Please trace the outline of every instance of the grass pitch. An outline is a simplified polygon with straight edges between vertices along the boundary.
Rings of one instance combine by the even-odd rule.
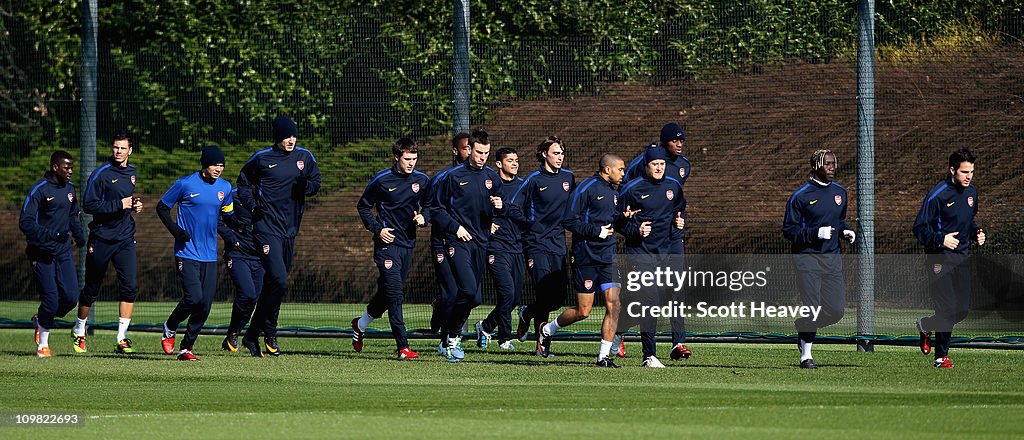
[[[1024,351],[953,349],[956,369],[939,371],[916,348],[880,346],[875,353],[858,353],[849,345],[815,346],[816,372],[797,369],[797,352],[793,345],[694,344],[695,357],[683,362],[667,361],[668,344],[659,344],[667,370],[640,369],[639,343],[630,342],[623,369],[609,370],[592,367],[598,344],[554,341],[555,359],[530,357],[527,343],[514,352],[469,348],[465,362],[450,365],[436,355],[436,343],[424,339],[411,342],[423,358],[413,361],[393,361],[394,344],[388,339],[369,339],[363,353],[353,353],[348,339],[281,338],[283,357],[258,359],[219,350],[221,336],[201,335],[196,346],[199,363],[178,362],[160,351],[158,334],[132,333],[140,353],[130,356],[112,354],[114,333],[101,330],[91,337],[89,354],[73,354],[66,328],[51,334],[52,359],[37,359],[29,330],[0,330],[0,382],[7,398],[0,400],[0,412],[77,412],[85,415],[84,427],[0,426],[0,438],[416,438],[668,438],[923,438],[948,437],[1007,438],[1024,436],[1024,383]]]

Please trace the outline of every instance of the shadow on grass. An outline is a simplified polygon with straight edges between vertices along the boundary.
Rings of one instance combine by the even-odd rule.
[[[123,354],[86,352],[88,353],[65,353],[53,354],[53,358],[86,358],[93,359],[97,358],[130,360],[139,361],[156,361],[175,360],[174,356],[162,354],[143,354],[139,353],[127,355]],[[0,350],[0,355],[20,357],[36,357],[36,353],[31,351],[11,350]]]

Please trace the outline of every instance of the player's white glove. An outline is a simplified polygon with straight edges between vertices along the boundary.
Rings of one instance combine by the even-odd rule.
[[[844,238],[846,238],[851,244],[855,242],[856,238],[856,235],[854,231],[850,230],[844,230],[843,233]]]
[[[599,238],[601,239],[605,239],[612,234],[613,230],[611,224],[602,226],[599,234]]]
[[[817,237],[822,240],[831,240],[833,228],[829,226],[823,226],[818,229]]]

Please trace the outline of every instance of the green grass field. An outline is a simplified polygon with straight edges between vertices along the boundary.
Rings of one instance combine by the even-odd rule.
[[[362,316],[366,304],[336,304],[284,303],[280,315],[279,327],[297,329],[348,330],[352,318]],[[958,324],[955,336],[977,338],[1024,337],[1024,313],[1013,311],[973,311],[967,320]],[[704,335],[728,332],[749,332],[778,335],[791,335],[795,333],[791,318],[764,319],[742,318],[692,318],[687,321],[689,331]],[[875,334],[892,338],[902,337],[909,343],[917,339],[917,332],[913,322],[917,317],[931,314],[931,310],[897,309],[877,309],[875,320]],[[175,307],[175,302],[151,302],[143,301],[136,304],[132,324],[157,329]],[[4,319],[17,320],[23,327],[31,327],[30,319],[39,306],[38,301],[0,301],[0,323]],[[403,309],[407,329],[428,329],[431,309],[429,304],[404,304]],[[106,325],[109,330],[117,327],[117,301],[99,301],[94,305],[95,321]],[[830,326],[821,334],[851,336],[857,333],[857,309],[850,308],[839,323]],[[214,302],[207,324],[209,328],[226,327],[230,318],[231,302]],[[593,318],[575,324],[565,331],[598,333],[601,321]],[[473,323],[486,317],[494,305],[482,305],[474,310],[469,322]],[[386,318],[374,321],[370,329],[391,333]],[[70,327],[75,316],[73,312],[58,321],[63,321],[63,327]],[[603,307],[594,307],[592,317],[603,317]],[[662,319],[659,324],[662,331],[670,331],[669,321]]]
[[[0,412],[77,412],[86,415],[83,427],[0,427],[0,438],[345,438],[640,438],[644,437],[749,438],[1010,438],[1024,435],[1024,381],[1024,351],[954,349],[955,370],[932,369],[930,359],[911,347],[878,347],[875,353],[858,353],[849,345],[815,346],[816,371],[796,369],[797,353],[793,345],[735,344],[694,344],[695,357],[685,362],[671,362],[665,371],[639,368],[639,344],[631,341],[624,368],[612,370],[592,368],[598,344],[556,341],[552,350],[561,355],[546,360],[529,356],[524,345],[515,353],[470,349],[464,362],[450,365],[437,356],[431,340],[412,340],[412,345],[424,357],[414,361],[394,361],[392,341],[372,338],[362,354],[353,353],[348,339],[281,338],[285,356],[259,359],[219,351],[219,336],[201,336],[195,349],[202,362],[186,364],[160,352],[158,334],[133,333],[139,354],[126,356],[112,354],[113,332],[97,331],[88,354],[74,355],[65,329],[51,336],[54,358],[36,359],[30,330],[0,330],[0,380],[7,398],[0,400]],[[661,344],[662,354],[667,356],[668,344]]]

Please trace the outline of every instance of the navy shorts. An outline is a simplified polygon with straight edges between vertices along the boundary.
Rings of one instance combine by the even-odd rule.
[[[592,294],[605,291],[611,288],[621,287],[619,275],[617,269],[613,263],[608,265],[594,266],[575,266],[573,269],[573,288],[575,293]]]

